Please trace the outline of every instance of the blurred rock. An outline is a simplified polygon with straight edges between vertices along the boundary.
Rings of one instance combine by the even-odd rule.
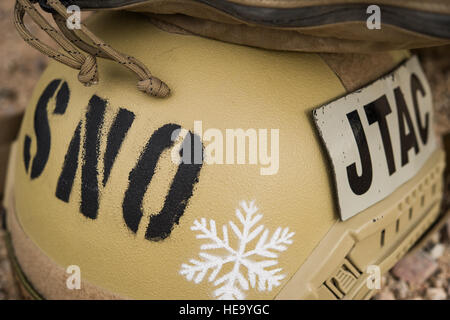
[[[443,288],[445,284],[446,280],[441,277],[435,277],[437,278],[433,279],[432,284],[435,286],[433,287]]]
[[[395,300],[395,298],[394,294],[390,291],[386,289],[384,289],[381,291],[376,295],[375,295],[374,299],[379,300]]]
[[[443,255],[445,251],[445,247],[443,244],[439,243],[432,248],[430,255],[433,259],[437,260],[438,259]],[[436,234],[438,234],[437,232]]]
[[[429,239],[429,243],[430,242],[433,244],[439,243],[440,239],[440,235],[437,231],[436,233],[432,234]]]
[[[447,295],[444,290],[445,289],[439,288],[428,288],[426,292],[426,297],[431,300],[446,300],[447,296]]]
[[[7,88],[0,88],[0,99],[2,99],[15,100],[17,97],[17,91],[13,90],[15,89]]]
[[[443,228],[446,240],[448,241],[446,242],[450,242],[450,221],[449,221],[445,224],[447,225]]]
[[[410,290],[406,282],[399,280],[398,282],[393,285],[394,292],[396,297],[400,299],[406,299]]]
[[[438,269],[438,265],[429,255],[419,249],[418,251],[411,253],[406,256],[396,264],[392,270],[392,273],[397,277],[403,280],[408,282],[409,284],[418,285],[422,284]]]

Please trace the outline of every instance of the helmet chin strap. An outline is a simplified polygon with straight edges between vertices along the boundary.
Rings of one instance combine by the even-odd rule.
[[[118,63],[126,67],[137,75],[139,79],[137,86],[138,89],[152,96],[162,98],[167,97],[170,93],[170,88],[162,81],[158,78],[152,75],[148,68],[141,62],[137,59],[119,52],[110,46],[99,38],[87,28],[84,24],[80,23],[80,29],[75,30],[69,29],[66,23],[70,16],[66,7],[62,4],[60,0],[39,0],[41,6],[47,11],[50,11],[59,30],[53,27],[43,15],[39,12],[34,4],[38,2],[38,0],[17,0],[14,11],[14,20],[16,28],[23,39],[32,46],[49,57],[72,68],[79,70],[78,80],[85,85],[89,86],[98,82],[98,74],[97,57],[109,59]],[[60,51],[56,50],[45,44],[29,32],[24,23],[24,17],[25,13],[60,46],[64,50]],[[89,40],[91,44],[85,42],[80,35]]]

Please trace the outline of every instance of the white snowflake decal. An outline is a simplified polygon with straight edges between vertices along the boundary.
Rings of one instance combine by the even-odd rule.
[[[257,214],[258,210],[253,201],[249,203],[242,201],[240,205],[246,215],[244,216],[240,209],[236,209],[236,216],[242,224],[242,231],[230,220],[229,224],[238,241],[238,249],[233,249],[230,245],[228,234],[228,225],[223,225],[222,229],[223,239],[218,237],[215,220],[209,220],[209,229],[206,219],[196,220],[190,229],[197,232],[196,239],[209,239],[209,243],[201,244],[199,256],[202,260],[191,259],[189,264],[182,264],[180,272],[187,280],[201,283],[210,270],[208,281],[213,283],[217,288],[213,293],[217,298],[226,300],[245,299],[244,291],[257,287],[259,291],[271,291],[273,287],[279,286],[285,275],[281,274],[282,268],[271,268],[278,264],[278,253],[286,250],[288,245],[292,244],[292,238],[295,233],[289,232],[289,228],[277,228],[269,240],[269,230],[262,225],[253,228],[262,218],[263,214]],[[225,264],[233,264],[231,270],[218,277],[221,270]],[[247,245],[259,235],[259,239],[253,249],[248,250]],[[223,250],[227,253],[223,256],[206,253],[214,250]],[[244,275],[242,269],[247,270],[247,275]]]

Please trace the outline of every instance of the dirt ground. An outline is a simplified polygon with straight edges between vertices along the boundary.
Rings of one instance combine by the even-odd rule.
[[[420,250],[413,254],[408,254],[382,279],[382,289],[373,299],[430,299],[441,300],[450,299],[450,220],[446,225],[434,234],[429,242]],[[33,87],[47,63],[47,59],[42,55],[31,48],[19,37],[13,26],[12,19],[13,0],[1,0],[0,5],[0,28],[2,32],[0,39],[0,111],[12,108],[24,108],[31,94]],[[438,134],[442,136],[446,133],[450,133],[450,47],[444,47],[417,51],[420,56],[434,94],[434,104],[437,116],[435,120]],[[4,241],[0,230],[0,299],[22,299],[13,279]],[[447,174],[447,190],[443,207],[444,211],[450,209],[450,174]],[[35,35],[42,36],[42,32],[35,27],[30,29]]]

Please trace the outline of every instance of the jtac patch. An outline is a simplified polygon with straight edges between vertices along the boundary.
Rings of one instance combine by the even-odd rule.
[[[413,177],[419,171],[435,149],[436,145],[433,127],[433,114],[431,90],[416,56],[414,56],[388,75],[361,89],[314,110],[313,117],[332,163],[337,190],[340,213],[342,220],[346,220],[388,196],[401,185]]]

